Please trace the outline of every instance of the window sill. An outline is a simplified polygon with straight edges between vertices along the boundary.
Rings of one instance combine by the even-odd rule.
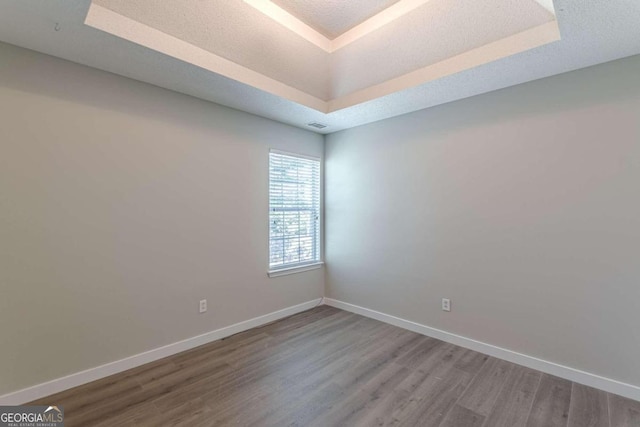
[[[316,263],[299,266],[279,269],[277,270],[269,270],[267,273],[270,278],[278,277],[286,275],[294,274],[303,272],[322,268],[325,262],[318,262]]]

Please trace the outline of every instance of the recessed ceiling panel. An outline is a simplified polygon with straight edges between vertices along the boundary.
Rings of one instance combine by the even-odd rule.
[[[555,21],[555,16],[534,0],[430,0],[420,7],[333,53],[332,64],[333,79],[332,98],[337,98],[453,57],[550,22]]]
[[[553,15],[551,21],[354,92],[348,92],[347,80],[337,72],[336,55],[330,54],[284,25],[277,23],[242,0],[121,0],[121,6],[128,4],[140,14],[114,12],[85,0],[46,1],[38,0],[0,0],[0,41],[62,58],[311,130],[307,124],[315,121],[329,125],[318,132],[328,133],[472,96],[640,53],[640,2],[633,0],[610,2],[593,0],[536,0]],[[160,28],[153,28],[148,14],[155,19],[178,21],[185,25],[184,32],[202,32],[198,37],[205,41],[219,32],[221,28],[212,28],[207,16],[187,20],[180,6],[195,4],[210,7],[220,15],[227,6],[233,9],[231,14],[217,19],[216,27],[237,31],[236,37],[253,37],[255,45],[235,54],[242,56],[260,49],[265,43],[282,44],[277,50],[281,64],[267,63],[283,69],[269,77],[263,63],[254,69],[223,56],[224,50],[215,53],[199,45],[195,38],[188,42]],[[29,72],[13,76],[14,80],[8,82],[0,71],[0,83],[24,90],[54,90],[63,97],[67,91],[48,87]],[[0,69],[35,56],[26,51],[16,50],[12,60],[10,47],[0,45]],[[314,73],[315,64],[310,61],[296,80],[288,81],[306,51],[319,50],[320,66]],[[314,87],[326,90],[346,89],[347,95],[332,99],[331,94],[323,99],[311,95]],[[421,4],[403,15],[415,13],[420,5],[441,0],[400,0],[356,28],[408,1]],[[394,23],[390,20],[350,42],[354,46]],[[390,59],[384,58],[368,68],[369,73],[410,58]],[[433,40],[417,37],[411,42],[424,48],[435,42],[446,46],[448,39]],[[49,57],[35,62],[47,61],[54,73],[59,61]],[[453,30],[463,35],[469,30],[464,26]],[[233,43],[223,48],[228,52],[240,46]],[[273,59],[265,48],[261,58]],[[112,0],[95,0],[108,7]],[[260,26],[269,20],[273,26]],[[380,37],[383,42],[391,42],[388,38]],[[559,39],[558,27],[563,31]]]
[[[399,1],[398,0],[287,0],[270,0],[314,29],[330,39],[334,39],[359,24]]]
[[[289,25],[269,14],[282,11],[310,31],[314,30],[269,0],[93,0],[85,24],[181,60],[326,113],[339,110],[534,48],[560,39],[555,15],[534,0],[373,0],[378,6],[387,5],[384,10],[333,41],[316,34],[329,43],[334,43],[364,25],[385,15],[383,22],[373,25],[347,44],[332,52],[320,48]],[[316,2],[328,8],[331,1]],[[277,9],[262,9],[267,4]],[[356,6],[365,0],[358,0],[351,5]],[[376,9],[363,7],[370,13]]]
[[[223,58],[248,69],[307,93],[321,100],[327,100],[330,94],[330,70],[326,52],[308,42],[241,0],[96,0],[92,3],[164,34],[150,40],[156,42],[166,34]]]

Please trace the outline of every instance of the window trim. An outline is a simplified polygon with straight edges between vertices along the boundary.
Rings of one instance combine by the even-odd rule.
[[[323,261],[315,262],[293,266],[289,266],[278,269],[270,270],[267,273],[270,278],[277,277],[299,273],[314,270],[319,269],[323,267],[325,263]]]
[[[267,214],[267,275],[271,278],[314,270],[324,267],[324,168],[324,159],[321,157],[298,153],[291,152],[270,148],[269,153],[284,155],[317,161],[319,162],[319,175],[320,191],[318,215],[319,215],[318,225],[320,229],[318,234],[319,244],[319,249],[318,260],[294,264],[290,264],[272,268],[270,265],[270,244],[271,242],[269,228],[270,230],[270,186],[271,178],[269,166],[269,156],[267,156],[267,204],[266,208]]]

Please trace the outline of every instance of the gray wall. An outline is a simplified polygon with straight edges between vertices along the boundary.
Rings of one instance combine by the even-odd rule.
[[[530,355],[640,386],[640,163],[640,56],[635,57],[523,85],[329,135],[325,149],[327,296]],[[441,297],[451,298],[453,311],[447,314],[440,309]]]
[[[268,151],[270,147],[317,156],[323,152],[322,136],[137,82],[0,43],[0,394],[109,362],[320,297],[324,286],[323,269],[268,280],[266,273],[268,261]],[[198,315],[198,300],[208,298],[209,312]]]

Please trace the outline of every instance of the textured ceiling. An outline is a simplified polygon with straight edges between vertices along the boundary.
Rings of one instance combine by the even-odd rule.
[[[337,98],[433,64],[555,20],[555,16],[542,7],[534,0],[430,0],[425,4],[365,37],[359,39],[332,54],[332,81],[331,98]]]
[[[562,40],[481,64],[453,74],[444,75],[424,83],[419,83],[396,92],[381,92],[381,96],[340,109],[327,114],[298,102],[256,88],[229,77],[98,30],[83,24],[91,3],[87,0],[0,0],[0,40],[122,75],[304,128],[308,122],[317,121],[330,125],[320,133],[331,132],[541,78],[640,53],[640,3],[636,0],[619,0],[612,2],[597,0],[555,0],[555,9]],[[416,43],[435,42],[431,40],[416,40]],[[303,82],[299,85],[308,91],[307,83]],[[289,33],[289,43],[297,43]],[[310,49],[314,46],[307,42],[304,47]]]
[[[328,38],[333,39],[344,33],[362,22],[392,5],[400,0],[326,0],[322,1],[314,0],[270,0],[305,23]]]
[[[534,0],[404,0],[395,4],[412,6],[378,29],[363,34],[357,39],[335,52],[328,52],[308,42],[296,32],[267,17],[269,10],[258,10],[269,1],[252,2],[256,8],[243,1],[213,0],[94,0],[85,23],[125,39],[321,111],[328,112],[352,106],[436,78],[451,74],[559,39],[555,16]],[[447,63],[443,61],[465,55],[460,61]],[[438,64],[440,70],[433,71],[427,67]],[[383,15],[397,7],[393,6],[377,16]],[[523,40],[519,35],[529,31]]]
[[[117,13],[194,45],[241,65],[296,88],[323,100],[330,99],[330,73],[327,53],[299,37],[292,37],[291,32],[241,0],[94,0],[95,4],[103,6]]]

